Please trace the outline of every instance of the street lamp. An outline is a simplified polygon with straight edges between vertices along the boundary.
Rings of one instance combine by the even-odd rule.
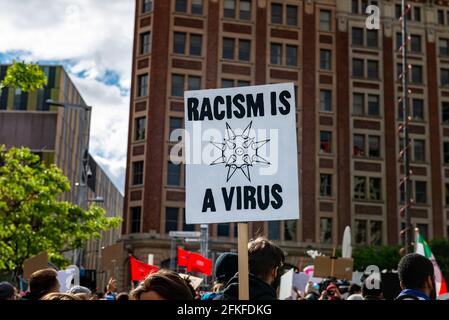
[[[87,105],[67,103],[68,102],[60,102],[49,99],[45,101],[47,104],[52,105],[66,109],[76,109],[83,110],[84,121],[80,121],[81,125],[81,131],[84,136],[82,140],[81,153],[81,172],[80,183],[75,183],[76,186],[85,188],[84,192],[78,191],[77,194],[77,201],[79,206],[87,210],[89,202],[104,202],[104,199],[92,199],[96,201],[91,201],[88,197],[88,193],[87,182],[89,175],[93,175],[89,167],[89,146],[90,126],[90,122],[92,107]],[[73,260],[73,264],[77,265],[78,255],[78,250],[75,249]]]

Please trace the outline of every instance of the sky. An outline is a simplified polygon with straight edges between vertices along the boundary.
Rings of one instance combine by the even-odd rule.
[[[125,175],[130,93],[135,0],[60,0],[56,1],[44,0],[0,0],[0,63],[10,63],[13,59],[42,64],[60,64],[64,66],[87,104],[93,106],[91,133],[90,150],[95,159],[104,169],[123,194]]]

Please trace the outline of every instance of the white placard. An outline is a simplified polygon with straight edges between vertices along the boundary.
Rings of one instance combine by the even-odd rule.
[[[299,220],[298,156],[297,151],[296,110],[294,84],[281,84],[209,90],[191,91],[185,93],[185,113],[184,158],[186,165],[186,223],[191,224],[202,224],[236,222],[286,220]]]

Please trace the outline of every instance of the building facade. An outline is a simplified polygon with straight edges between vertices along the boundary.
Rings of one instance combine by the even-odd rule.
[[[300,170],[301,219],[297,221],[250,223],[250,234],[262,234],[279,243],[287,250],[291,264],[296,262],[307,246],[326,251],[340,244],[345,226],[352,226],[353,244],[364,246],[398,244],[403,221],[400,215],[401,200],[400,183],[403,171],[399,154],[403,144],[397,130],[401,123],[401,53],[397,50],[401,44],[400,1],[337,0],[154,0],[136,0],[136,9],[129,133],[123,236],[128,249],[138,256],[154,253],[156,264],[170,258],[168,232],[173,230],[198,231],[199,227],[184,224],[184,167],[170,163],[170,150],[178,142],[170,140],[170,133],[183,126],[183,91],[188,90],[293,82],[297,89],[298,162]],[[412,222],[429,238],[448,237],[449,228],[449,1],[408,1],[413,6],[409,16],[411,79],[411,139],[413,182]],[[234,248],[236,239],[236,224],[211,225],[212,252]],[[365,25],[368,15],[364,11],[369,4],[380,6],[380,29],[368,30]]]
[[[54,164],[59,167],[70,182],[71,189],[62,196],[61,200],[68,201],[85,208],[98,197],[102,199],[97,204],[106,210],[106,216],[123,217],[123,196],[90,154],[88,158],[89,162],[87,177],[83,177],[85,149],[88,144],[90,129],[90,114],[86,114],[83,109],[75,108],[61,108],[45,103],[49,99],[75,105],[86,105],[83,99],[68,75],[62,66],[42,66],[48,80],[47,86],[34,92],[26,93],[16,89],[9,88],[2,91],[0,99],[0,143],[8,147],[26,147],[40,156],[43,161],[48,164]],[[103,287],[106,275],[101,265],[101,252],[103,247],[111,246],[117,242],[121,234],[121,227],[101,233],[103,238],[89,241],[84,250],[78,251],[77,260],[81,268],[97,270],[97,283]],[[0,81],[5,77],[8,65],[0,65]]]

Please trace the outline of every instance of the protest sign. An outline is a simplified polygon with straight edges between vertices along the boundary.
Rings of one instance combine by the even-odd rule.
[[[29,280],[33,272],[43,269],[48,268],[48,254],[45,252],[26,260],[24,263],[23,272],[23,278]]]

